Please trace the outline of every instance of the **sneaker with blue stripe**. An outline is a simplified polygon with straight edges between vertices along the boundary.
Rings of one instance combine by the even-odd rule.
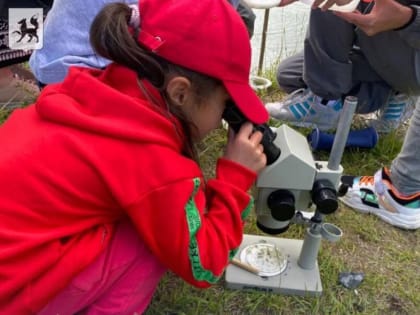
[[[377,132],[384,133],[388,133],[398,128],[403,124],[408,121],[412,114],[416,105],[417,97],[401,93],[394,93],[390,98],[383,108],[379,109],[375,114],[376,118],[371,121],[370,125],[375,128]]]
[[[322,98],[312,93],[311,89],[299,89],[288,95],[283,101],[265,104],[267,110],[272,118],[283,121],[295,126],[313,128],[318,128],[322,131],[325,131],[336,128],[338,123],[339,118],[342,107],[342,103],[341,99],[337,100],[330,100],[325,104],[321,104]]]
[[[384,168],[376,172],[375,176],[342,176],[341,182],[349,187],[347,193],[339,198],[343,203],[361,213],[371,213],[377,216],[386,222],[394,226],[405,229],[416,229],[420,228],[420,192],[409,196],[403,195],[393,186],[390,177],[389,169]]]

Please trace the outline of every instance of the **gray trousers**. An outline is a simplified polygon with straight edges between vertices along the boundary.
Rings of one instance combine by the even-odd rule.
[[[281,62],[278,69],[277,78],[280,87],[289,93],[297,89],[309,87],[313,93],[326,99],[336,99],[351,94],[358,97],[357,113],[367,113],[375,111],[386,102],[392,90],[412,94],[420,94],[420,83],[417,79],[414,64],[416,50],[400,38],[397,32],[385,32],[369,37],[349,23],[341,19],[330,12],[322,12],[318,10],[311,10],[310,18],[303,51]]]
[[[399,154],[393,161],[391,167],[391,179],[396,188],[402,193],[409,195],[415,193],[420,192],[420,117],[420,103],[417,102],[413,115],[411,118],[409,127],[404,140],[403,146]]]
[[[349,95],[354,95],[358,97],[357,113],[367,113],[376,110],[386,102],[392,90],[410,94],[420,95],[420,84],[416,77],[414,62],[415,50],[409,46],[398,36],[397,32],[385,32],[368,38],[362,31],[355,30],[354,26],[329,13],[318,10],[311,10],[309,25],[304,45],[304,51],[292,57],[286,59],[279,65],[277,77],[280,87],[289,93],[297,89],[309,87],[315,94],[327,99],[335,99]],[[391,164],[391,179],[398,190],[404,194],[412,194],[420,191],[420,106],[418,102],[410,123],[401,151]]]

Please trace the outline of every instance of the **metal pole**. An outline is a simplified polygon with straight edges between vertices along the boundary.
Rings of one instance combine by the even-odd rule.
[[[261,75],[262,71],[264,58],[266,41],[267,32],[269,17],[269,8],[268,8],[266,9],[265,9],[263,25],[262,36],[260,50],[259,62],[258,69],[258,75]]]
[[[355,111],[358,102],[357,97],[351,96],[347,96],[344,101],[343,107],[340,116],[337,128],[329,158],[327,167],[331,170],[338,170],[340,165],[342,156],[346,145],[347,140],[350,130],[352,121]]]

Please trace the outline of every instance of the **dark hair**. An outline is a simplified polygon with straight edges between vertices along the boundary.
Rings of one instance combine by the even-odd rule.
[[[136,32],[140,30],[133,31],[129,25],[132,9],[123,3],[112,3],[105,6],[95,18],[92,24],[90,32],[90,38],[91,44],[97,54],[112,61],[127,67],[135,71],[140,79],[146,79],[161,92],[161,94],[167,103],[172,114],[180,120],[185,133],[187,142],[184,149],[184,154],[196,160],[197,156],[191,136],[192,132],[192,128],[196,128],[192,122],[188,120],[178,107],[172,105],[165,92],[166,84],[171,77],[176,76],[183,76],[189,79],[198,103],[209,96],[212,91],[222,83],[218,80],[210,77],[171,63],[140,46],[136,39]]]

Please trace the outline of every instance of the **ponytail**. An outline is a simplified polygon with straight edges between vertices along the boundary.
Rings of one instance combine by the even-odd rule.
[[[153,85],[160,89],[163,88],[165,81],[165,76],[161,65],[152,57],[150,53],[140,47],[133,32],[129,24],[132,9],[124,3],[111,3],[104,7],[95,18],[92,24],[90,32],[90,42],[97,54],[103,57],[125,66],[137,72],[139,77],[148,79]]]
[[[171,106],[171,102],[166,95],[166,82],[170,77],[179,75],[189,79],[196,95],[198,103],[207,98],[221,82],[204,74],[201,74],[170,62],[140,46],[137,41],[137,34],[142,28],[134,30],[130,25],[130,21],[132,13],[132,8],[123,3],[112,3],[105,6],[95,18],[92,24],[90,32],[90,41],[93,48],[98,55],[124,66],[135,71],[140,79],[146,79],[159,90],[162,96],[165,100],[172,115],[178,118],[183,128],[183,131],[186,136],[185,140],[184,154],[198,162],[197,154],[191,137],[192,129],[197,127],[192,122],[187,119],[181,109],[176,106]]]

